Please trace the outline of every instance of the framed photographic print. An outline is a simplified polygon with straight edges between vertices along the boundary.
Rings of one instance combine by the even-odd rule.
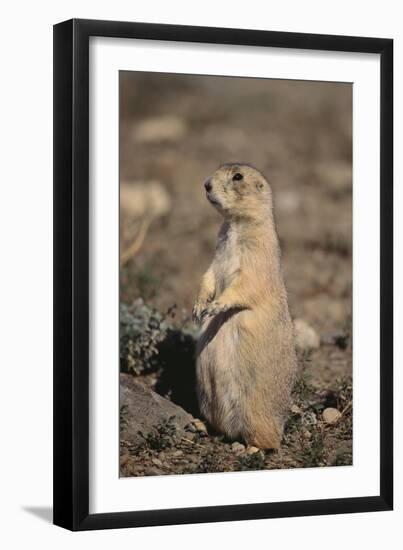
[[[389,510],[393,507],[392,380],[393,308],[392,164],[393,44],[391,39],[336,36],[72,19],[54,26],[54,523],[68,529],[81,530]]]

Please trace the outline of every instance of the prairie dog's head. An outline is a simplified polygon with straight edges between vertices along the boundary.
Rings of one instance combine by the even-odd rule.
[[[223,165],[214,172],[212,176],[207,179],[204,184],[207,198],[212,205],[226,218],[252,218],[256,220],[267,217],[272,212],[272,194],[270,186],[262,174],[256,169],[249,165],[238,163],[232,163]]]

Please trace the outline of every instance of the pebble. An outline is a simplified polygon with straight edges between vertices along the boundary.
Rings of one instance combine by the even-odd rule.
[[[322,414],[324,422],[328,424],[333,424],[337,422],[340,418],[341,414],[337,409],[333,408],[326,408],[323,412]]]
[[[174,457],[178,457],[183,455],[183,451],[179,449],[180,450],[175,450],[172,455]]]
[[[146,476],[161,475],[162,473],[163,472],[159,469],[154,467],[150,467],[146,468],[145,472],[144,472]]]
[[[293,404],[290,409],[292,414],[294,414],[301,415],[302,413],[301,409],[295,404]]]
[[[301,350],[305,351],[314,349],[318,349],[320,346],[320,338],[316,331],[305,321],[298,318],[294,320],[295,336],[296,346]]]
[[[245,450],[245,446],[242,444],[238,442],[234,442],[233,444],[232,442],[231,448],[234,453],[238,455],[239,454],[243,453]]]
[[[152,458],[152,460],[153,464],[154,464],[159,467],[162,467],[162,461],[157,458]]]
[[[179,458],[174,460],[174,464],[178,466],[184,466],[189,464],[189,462],[187,458]]]

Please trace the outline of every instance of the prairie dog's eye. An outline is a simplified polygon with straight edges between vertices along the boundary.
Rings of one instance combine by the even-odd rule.
[[[239,181],[243,179],[243,175],[242,174],[238,172],[239,173],[235,173],[232,179],[234,181]]]

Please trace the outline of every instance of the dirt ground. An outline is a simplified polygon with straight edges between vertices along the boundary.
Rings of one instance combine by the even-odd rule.
[[[121,203],[121,303],[130,305],[138,298],[165,315],[169,311],[170,322],[179,327],[187,326],[200,279],[213,257],[216,237],[221,218],[205,199],[203,182],[221,163],[241,161],[253,164],[265,174],[273,187],[277,227],[282,250],[282,263],[292,317],[303,319],[315,330],[321,341],[319,348],[299,353],[300,373],[294,394],[295,408],[288,421],[283,445],[278,452],[261,452],[250,455],[237,451],[218,434],[196,432],[188,442],[136,449],[122,448],[122,475],[146,475],[269,468],[307,467],[352,464],[352,346],[351,340],[352,288],[352,87],[348,84],[131,73],[121,73],[120,164],[121,198],[134,189],[141,194],[154,187],[154,198],[145,200],[143,209],[137,210]],[[336,408],[343,414],[335,424],[324,423],[321,412],[328,407]],[[145,384],[157,389],[160,372],[136,375]]]

